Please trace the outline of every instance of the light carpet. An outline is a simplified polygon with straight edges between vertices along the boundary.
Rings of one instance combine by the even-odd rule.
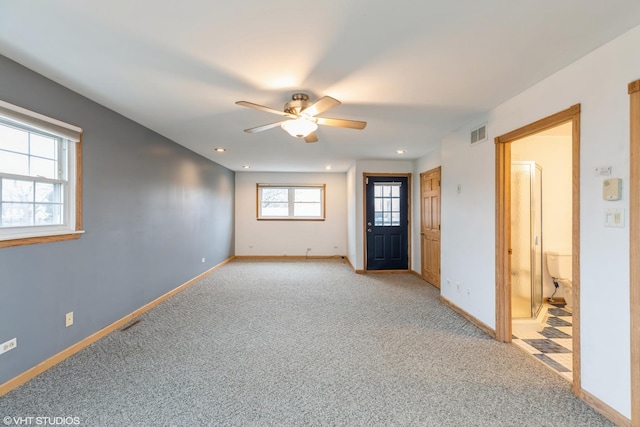
[[[94,426],[442,426],[607,426],[612,424],[570,393],[570,384],[512,345],[496,342],[438,300],[438,290],[411,274],[356,275],[343,260],[235,261],[224,266],[177,295],[139,317],[140,323],[109,335],[0,399],[0,417],[56,416],[77,417],[81,425]]]

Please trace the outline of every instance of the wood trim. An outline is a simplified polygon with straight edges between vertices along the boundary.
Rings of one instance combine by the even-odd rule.
[[[573,393],[577,396],[581,388],[581,332],[580,288],[580,196],[580,116],[578,107],[578,113],[572,115],[572,230],[572,340],[573,356],[572,360],[573,364],[572,383]]]
[[[365,273],[368,274],[405,274],[412,273],[413,271],[409,269],[405,269],[407,270],[366,270]]]
[[[88,346],[96,341],[130,322],[139,316],[192,285],[217,269],[227,264],[233,260],[236,256],[232,256],[213,267],[181,285],[139,308],[133,312],[125,316],[67,348],[11,379],[0,385],[0,397],[30,380]]]
[[[511,342],[512,331],[511,310],[510,262],[509,251],[511,235],[510,222],[510,168],[511,148],[509,143],[499,143],[496,137],[496,209],[495,218],[496,224],[495,228],[496,238],[495,246],[496,250],[495,257],[496,261],[495,274],[496,287],[495,296],[496,322],[495,329],[496,339],[501,342]]]
[[[615,424],[620,427],[632,427],[631,421],[623,415],[596,397],[585,391],[581,390],[578,397],[588,404],[595,410]]]
[[[628,84],[628,92],[630,96],[630,194],[629,237],[630,251],[630,344],[631,352],[630,356],[631,368],[631,426],[640,427],[640,237],[640,189],[640,79]]]
[[[83,216],[82,181],[83,177],[82,168],[82,133],[80,139],[76,144],[76,172],[75,217],[75,229],[76,233],[71,233],[46,236],[40,236],[6,240],[0,241],[0,248],[3,248],[36,244],[75,240],[80,238],[83,225]]]
[[[520,139],[556,126],[563,123],[567,122],[580,113],[581,108],[580,104],[575,104],[567,109],[554,114],[510,132],[495,138],[495,143],[507,143],[515,140]]]
[[[256,193],[255,199],[256,203],[255,205],[256,213],[255,211],[256,218],[257,220],[260,216],[260,206],[259,208],[260,203],[259,198],[259,194],[260,188],[259,183],[256,183]]]
[[[364,245],[363,256],[364,272],[368,273],[378,271],[383,273],[393,271],[391,270],[367,270],[367,241],[366,237],[367,233],[367,217],[366,182],[368,177],[407,177],[407,200],[408,218],[407,230],[408,260],[408,266],[407,270],[400,270],[406,272],[411,270],[412,264],[412,200],[411,173],[371,173],[363,172],[363,206],[363,247]]]
[[[295,260],[314,259],[318,260],[325,259],[344,259],[348,261],[344,255],[280,255],[236,255],[233,259],[242,260]]]
[[[76,221],[75,230],[79,231],[83,229],[83,157],[83,147],[82,140],[83,136],[81,133],[79,140],[76,144],[76,216]]]
[[[362,272],[366,274],[367,268],[368,251],[367,248],[367,187],[367,179],[369,174],[365,172],[362,177],[362,230],[363,260],[363,267]]]
[[[407,270],[412,271],[412,222],[413,224],[412,213],[413,210],[412,205],[413,196],[412,189],[412,175],[410,172],[407,176],[407,202],[408,206],[407,219],[407,234],[408,256],[408,265]]]
[[[48,236],[44,236],[16,239],[6,240],[0,241],[0,248],[4,248],[11,247],[28,245],[35,244],[65,241],[78,239],[83,233],[71,233],[69,234],[64,234]]]
[[[441,295],[439,297],[440,301],[457,313],[473,324],[486,334],[495,339],[496,337],[496,331],[456,305],[452,302]]]
[[[580,104],[576,104],[567,109],[495,138],[496,148],[496,304],[496,339],[505,342],[511,341],[510,261],[509,257],[510,239],[510,144],[517,140],[570,121],[572,122],[572,237],[573,264],[572,266],[573,298],[573,391],[577,396],[581,391],[580,323],[580,180]]]
[[[257,221],[325,221],[325,218],[256,218]]]

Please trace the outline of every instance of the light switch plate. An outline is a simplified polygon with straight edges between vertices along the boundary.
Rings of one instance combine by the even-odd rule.
[[[625,212],[624,208],[616,208],[612,209],[604,209],[604,227],[610,227],[623,228],[625,225],[625,221],[624,217]]]

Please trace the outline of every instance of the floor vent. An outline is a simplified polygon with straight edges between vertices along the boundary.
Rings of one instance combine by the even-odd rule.
[[[471,129],[470,140],[470,141],[472,145],[487,140],[486,124],[484,124],[472,130]]]
[[[137,320],[136,320],[124,327],[119,330],[122,332],[127,331],[129,329],[138,324],[141,320],[139,319]]]

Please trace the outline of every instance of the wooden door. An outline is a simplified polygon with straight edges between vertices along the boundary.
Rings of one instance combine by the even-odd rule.
[[[421,254],[422,278],[436,287],[440,289],[440,225],[441,169],[441,167],[420,174],[421,180]]]

